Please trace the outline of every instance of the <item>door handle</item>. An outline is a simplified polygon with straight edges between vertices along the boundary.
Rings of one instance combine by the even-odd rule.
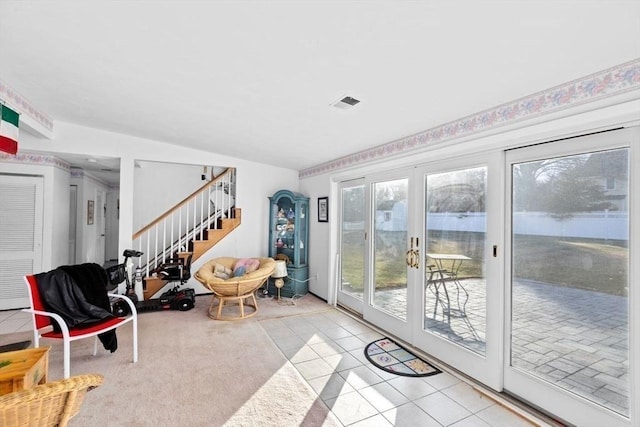
[[[406,255],[406,263],[408,267],[413,267],[413,238],[412,236],[410,240],[411,244],[410,249],[407,250]]]
[[[411,237],[410,242],[410,248],[406,254],[406,263],[408,267],[413,268],[419,268],[419,258],[420,260],[419,253],[419,238],[416,238],[416,246],[414,249],[414,239],[415,238]]]

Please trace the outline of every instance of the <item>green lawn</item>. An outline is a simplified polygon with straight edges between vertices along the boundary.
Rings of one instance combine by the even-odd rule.
[[[626,296],[628,292],[628,251],[626,247],[602,240],[588,239],[563,239],[535,236],[515,236],[513,255],[514,261],[514,277],[555,284],[561,286],[578,288],[616,295]]]
[[[514,277],[524,279],[624,296],[628,291],[628,248],[616,242],[592,239],[562,239],[555,237],[516,235],[513,242]],[[428,252],[463,254],[473,259],[463,263],[459,273],[459,277],[483,277],[484,234],[461,232],[443,232],[431,233],[428,246]],[[376,284],[377,288],[402,286],[406,285],[406,242],[398,235],[392,235],[376,242],[377,251],[376,268]],[[346,237],[342,250],[343,280],[350,283],[353,290],[361,290],[364,279],[364,263],[360,238],[361,234]]]

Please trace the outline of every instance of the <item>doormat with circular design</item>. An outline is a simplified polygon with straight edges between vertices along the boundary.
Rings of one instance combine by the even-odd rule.
[[[429,376],[441,373],[441,371],[413,354],[399,345],[389,338],[383,338],[369,344],[365,347],[364,354],[369,361],[378,368],[391,373],[404,376],[419,377]]]

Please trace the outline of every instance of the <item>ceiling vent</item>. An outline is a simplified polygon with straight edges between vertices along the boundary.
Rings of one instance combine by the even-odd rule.
[[[354,98],[350,96],[344,96],[344,97],[337,101],[332,104],[330,104],[334,107],[341,109],[350,109],[360,102],[359,100]]]

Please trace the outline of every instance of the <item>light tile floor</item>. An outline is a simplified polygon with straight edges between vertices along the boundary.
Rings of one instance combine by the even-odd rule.
[[[379,369],[370,364],[364,355],[364,349],[367,344],[384,336],[339,310],[331,310],[318,314],[303,315],[260,321],[261,325],[277,346],[328,407],[343,426],[365,427],[404,426],[453,426],[457,427],[480,426],[507,426],[514,427],[535,425],[472,388],[470,384],[449,373],[445,372],[429,377],[418,378],[393,375]],[[30,315],[18,311],[0,311],[0,334],[32,330]]]
[[[371,365],[363,354],[367,344],[384,336],[338,309],[321,313],[260,321],[262,326],[277,346],[344,426],[453,426],[457,427],[476,426],[527,426],[534,425],[500,404],[475,390],[470,384],[447,372],[428,377],[407,377],[390,374]]]

